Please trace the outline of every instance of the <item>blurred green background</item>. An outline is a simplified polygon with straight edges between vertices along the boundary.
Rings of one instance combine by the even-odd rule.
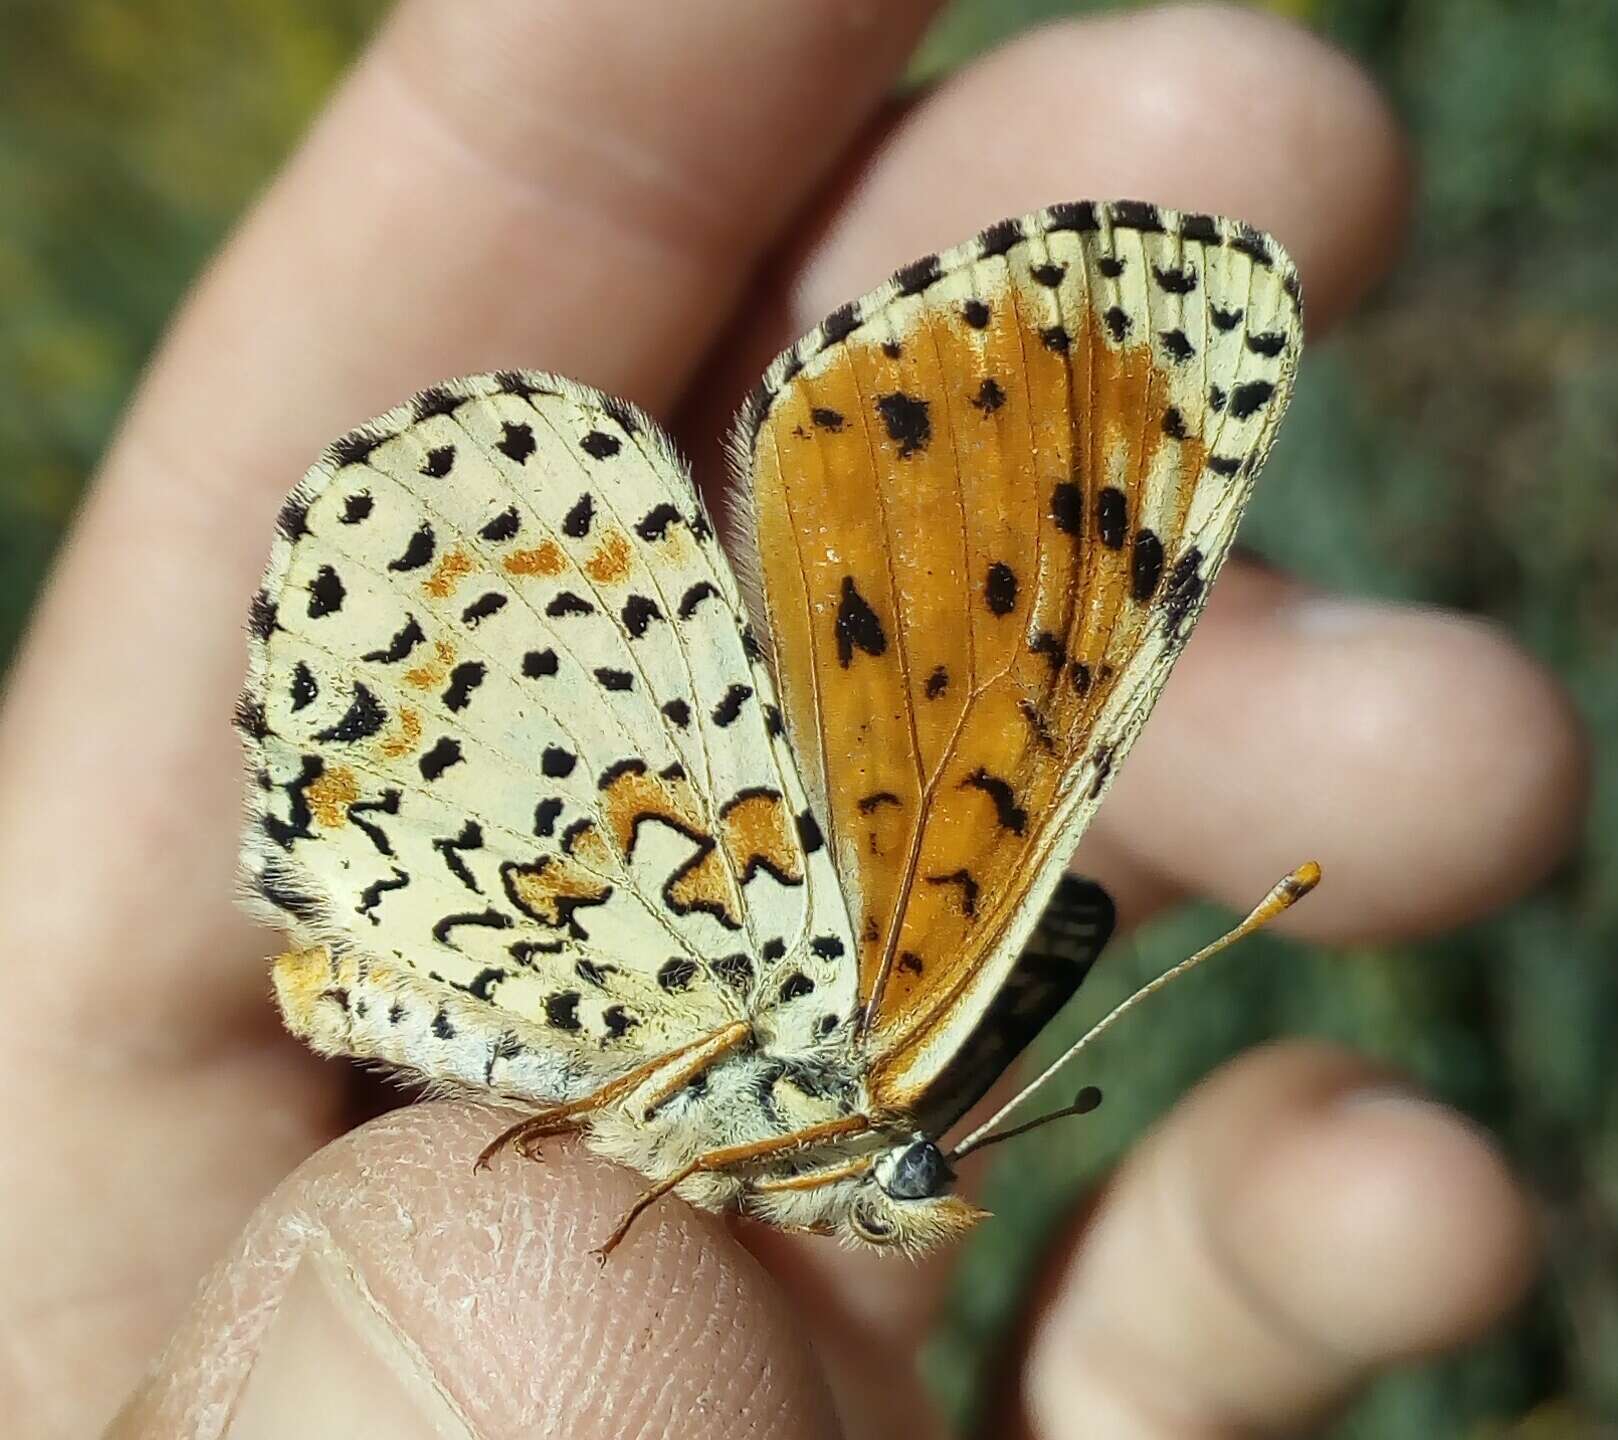
[[[1611,521],[1618,454],[1618,5],[1609,0],[1292,0],[1270,4],[1349,48],[1378,75],[1411,129],[1422,169],[1416,232],[1393,280],[1350,326],[1312,351],[1273,465],[1289,484],[1263,488],[1245,540],[1329,586],[1465,607],[1502,622],[1570,684],[1598,742],[1597,791],[1585,849],[1549,886],[1487,923],[1427,945],[1327,954],[1262,940],[1155,1001],[1151,1016],[1106,1038],[1085,1073],[1109,1080],[1109,1103],[1085,1121],[1085,1144],[1023,1144],[988,1198],[1006,1221],[980,1233],[927,1363],[945,1403],[968,1424],[984,1394],[1043,1236],[1074,1194],[1187,1086],[1235,1049],[1281,1032],[1331,1036],[1400,1066],[1498,1132],[1539,1193],[1551,1252],[1547,1279],[1510,1328],[1462,1357],[1385,1378],[1331,1433],[1345,1437],[1585,1436],[1618,1424],[1618,1019],[1612,958],[1618,938],[1618,724],[1618,530]],[[83,0],[6,0],[0,60],[0,337],[0,663],[10,653],[81,487],[174,301],[290,146],[382,8],[379,0]],[[959,0],[916,57],[916,77],[934,76],[1024,25],[1059,14],[1124,6],[1057,0]],[[1072,1026],[1211,934],[1222,917],[1197,911],[1157,924],[1108,959]]]

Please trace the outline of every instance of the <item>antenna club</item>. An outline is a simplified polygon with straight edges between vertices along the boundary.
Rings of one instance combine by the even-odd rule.
[[[1322,877],[1322,870],[1318,862],[1311,860],[1300,865],[1283,880],[1279,886],[1289,903],[1295,902],[1310,892],[1319,884]]]

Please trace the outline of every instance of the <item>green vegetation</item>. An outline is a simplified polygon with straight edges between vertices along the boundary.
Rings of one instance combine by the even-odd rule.
[[[1264,488],[1246,539],[1278,561],[1334,586],[1465,607],[1503,622],[1570,684],[1602,748],[1587,847],[1553,883],[1489,923],[1419,946],[1318,955],[1266,940],[1158,1000],[1148,1021],[1107,1037],[1092,1073],[1124,1077],[1075,1142],[1020,1147],[1016,1183],[990,1199],[1011,1220],[976,1243],[930,1361],[948,1403],[967,1416],[1015,1312],[1039,1239],[1067,1202],[1184,1088],[1234,1049],[1281,1032],[1333,1036],[1409,1071],[1499,1133],[1541,1194],[1552,1247],[1549,1279],[1511,1329],[1465,1356],[1385,1380],[1333,1433],[1386,1440],[1503,1435],[1527,1415],[1536,1436],[1578,1435],[1618,1416],[1618,771],[1611,763],[1618,738],[1618,529],[1611,521],[1618,442],[1618,8],[1598,0],[1295,0],[1278,5],[1363,57],[1393,96],[1414,134],[1423,172],[1414,243],[1376,304],[1312,356],[1273,466],[1290,484]],[[0,385],[0,657],[8,655],[78,494],[171,307],[234,217],[283,156],[380,9],[375,0],[239,0],[221,7],[162,0],[12,0],[0,59],[0,305],[6,318]],[[961,0],[925,45],[916,73],[934,75],[1029,21],[1100,6],[1049,0]],[[1119,950],[1092,985],[1085,1016],[1212,933],[1219,919],[1205,911],[1164,921]]]

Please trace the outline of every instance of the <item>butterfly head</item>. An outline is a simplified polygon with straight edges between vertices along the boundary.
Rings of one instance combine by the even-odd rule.
[[[931,1138],[916,1134],[880,1153],[851,1197],[844,1218],[844,1237],[857,1244],[918,1254],[932,1249],[971,1228],[987,1213],[951,1191],[955,1175],[942,1151]]]

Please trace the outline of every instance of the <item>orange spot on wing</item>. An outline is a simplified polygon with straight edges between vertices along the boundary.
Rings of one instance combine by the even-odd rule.
[[[554,856],[543,856],[532,865],[507,865],[504,874],[505,887],[512,900],[530,917],[549,927],[559,928],[567,924],[573,911],[583,906],[602,903],[611,893],[611,886],[568,860]]]
[[[475,569],[475,561],[467,551],[457,546],[442,556],[427,579],[423,583],[423,590],[432,598],[445,599],[452,595],[461,580]]]
[[[605,584],[618,583],[627,578],[630,568],[632,551],[622,532],[614,530],[607,533],[585,564],[585,571],[597,582]]]
[[[316,823],[326,828],[335,828],[347,822],[347,807],[359,800],[359,788],[353,771],[346,767],[335,767],[328,770],[305,788],[304,794]]]
[[[390,759],[398,759],[413,753],[419,745],[422,733],[422,724],[419,713],[408,707],[401,707],[398,713],[399,731],[386,735],[379,743],[379,748],[383,756]]]
[[[567,564],[565,554],[555,541],[547,539],[536,546],[516,551],[505,557],[503,567],[507,573],[516,576],[533,576],[552,577],[562,573]]]
[[[446,640],[439,640],[434,643],[435,659],[406,671],[403,678],[406,684],[421,690],[437,689],[443,685],[456,658],[456,653],[452,645]]]
[[[724,842],[732,863],[745,882],[761,867],[784,883],[795,884],[802,880],[801,857],[791,817],[781,795],[760,793],[742,797],[723,811]]]

